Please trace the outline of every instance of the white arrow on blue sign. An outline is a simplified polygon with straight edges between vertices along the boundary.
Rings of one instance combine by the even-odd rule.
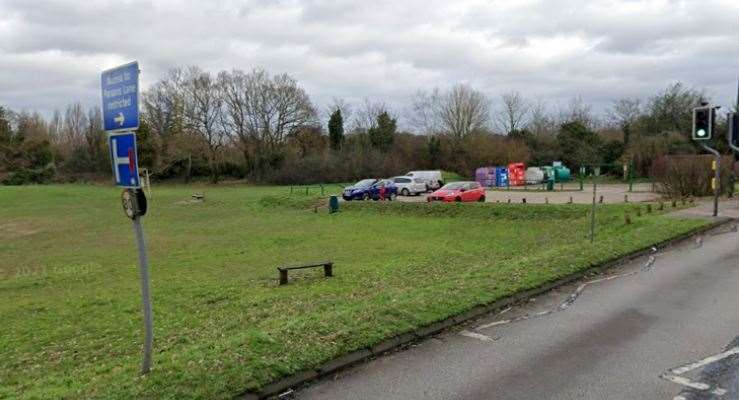
[[[102,72],[101,79],[103,110],[104,129],[109,132],[117,132],[135,130],[139,128],[139,73],[138,62],[136,61],[111,69]]]
[[[109,145],[115,178],[116,185],[126,188],[139,188],[140,186],[136,147],[136,138],[134,132],[125,132],[127,133],[113,134],[109,135]]]

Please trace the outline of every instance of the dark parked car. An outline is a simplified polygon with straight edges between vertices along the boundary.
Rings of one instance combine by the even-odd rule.
[[[397,188],[391,180],[383,179],[364,179],[351,186],[345,188],[342,196],[346,201],[357,200],[370,200],[368,199],[378,200],[382,199],[393,200],[397,195]]]

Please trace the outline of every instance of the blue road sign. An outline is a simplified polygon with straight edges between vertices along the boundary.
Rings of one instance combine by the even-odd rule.
[[[127,133],[113,134],[109,135],[109,146],[112,162],[112,166],[115,179],[116,185],[127,188],[140,188],[137,154],[136,149],[136,137],[134,132],[125,132]]]
[[[139,128],[139,73],[138,64],[136,61],[111,69],[102,72],[101,81],[103,108],[104,129],[109,132],[115,132],[135,130]]]

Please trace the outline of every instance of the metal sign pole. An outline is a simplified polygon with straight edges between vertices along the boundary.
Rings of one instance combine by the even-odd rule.
[[[721,157],[718,151],[702,143],[702,147],[707,151],[711,153],[716,157],[715,164],[715,173],[713,189],[714,189],[714,197],[713,216],[716,217],[718,216],[718,206],[720,190],[720,161]]]
[[[592,208],[591,213],[590,236],[590,243],[594,243],[595,227],[595,223],[596,201],[597,178],[594,172],[593,183],[593,189]]]
[[[141,373],[145,374],[149,372],[151,367],[151,356],[153,345],[153,323],[152,308],[150,299],[149,284],[148,257],[147,257],[143,232],[140,216],[136,216],[133,220],[133,226],[138,250],[141,285],[143,308],[145,331],[144,354]]]
[[[124,188],[121,198],[125,215],[133,221],[133,228],[138,250],[145,334],[144,351],[141,373],[146,374],[150,371],[152,362],[153,336],[152,308],[150,295],[148,263],[141,219],[147,212],[147,200],[141,188],[141,176],[139,172],[135,130],[139,129],[139,75],[138,62],[134,61],[102,72],[101,76],[102,112],[104,129],[109,134],[108,141],[115,184]],[[147,190],[150,190],[148,170],[145,183]]]

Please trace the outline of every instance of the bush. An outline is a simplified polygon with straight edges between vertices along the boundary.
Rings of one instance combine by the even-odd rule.
[[[46,166],[48,167],[33,169],[20,169],[10,173],[6,178],[2,180],[2,185],[14,185],[37,184],[42,184],[51,182],[55,175],[55,170],[53,166]]]
[[[660,191],[672,197],[697,196],[708,196],[713,194],[711,187],[711,180],[714,176],[714,172],[711,167],[712,162],[715,158],[710,155],[673,155],[658,157],[652,165],[650,174],[657,184]],[[720,193],[725,193],[729,187],[732,157],[722,157],[721,164],[721,172]]]

